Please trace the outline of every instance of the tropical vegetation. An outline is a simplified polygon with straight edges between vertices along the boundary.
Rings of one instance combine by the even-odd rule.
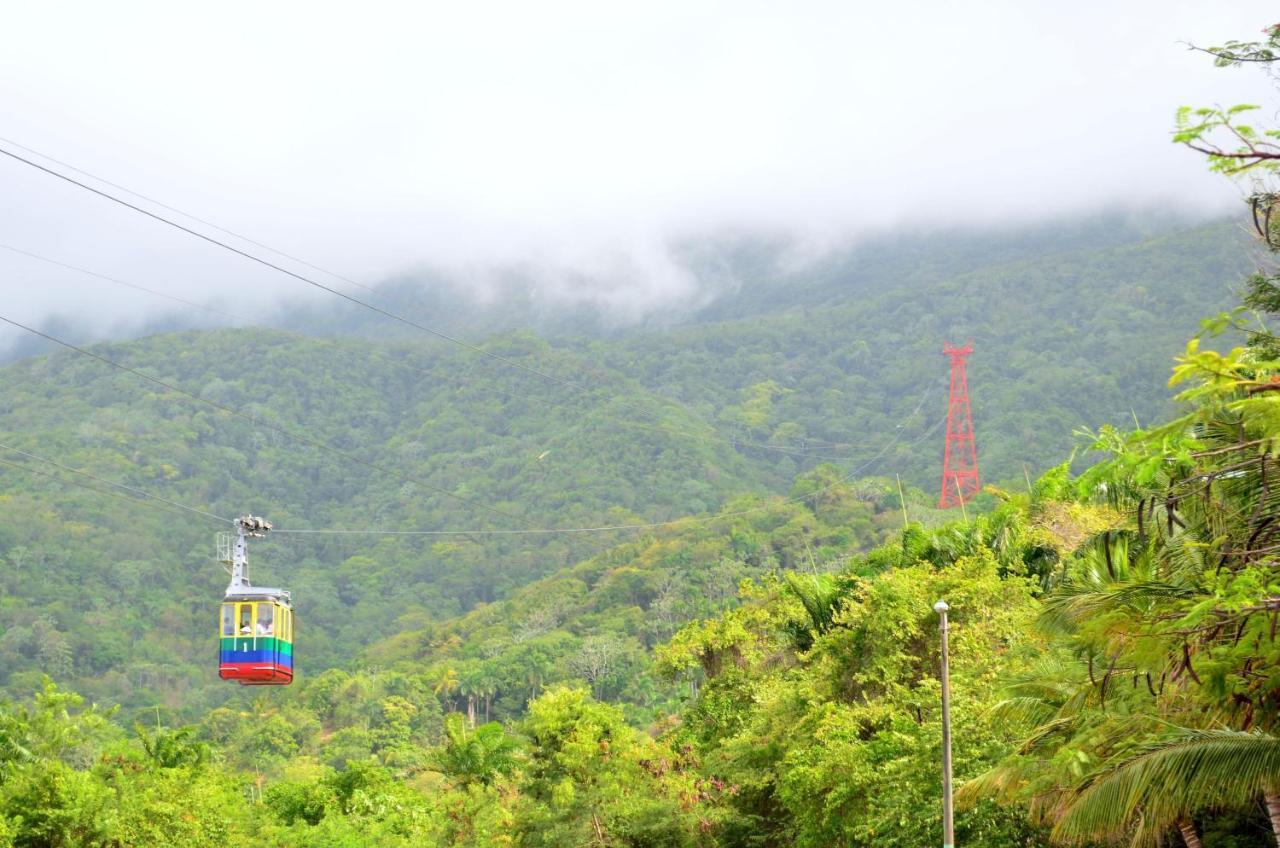
[[[780,290],[755,289],[688,326],[548,341],[524,330],[494,336],[478,358],[412,342],[302,336],[270,330],[193,331],[24,359],[0,371],[0,557],[0,684],[0,846],[266,845],[635,846],[922,846],[941,832],[941,685],[935,600],[949,601],[958,842],[967,846],[1108,845],[1280,845],[1280,342],[1267,327],[1280,313],[1280,274],[1265,266],[1246,280],[1242,307],[1207,319],[1176,360],[1172,404],[1145,365],[1173,330],[1143,323],[1209,300],[1191,284],[1156,297],[1142,281],[1221,273],[1234,243],[1213,226],[1142,242],[1072,250],[966,270],[908,306],[854,278],[812,281],[779,310]],[[299,679],[288,689],[239,689],[210,682],[219,573],[209,567],[211,534],[242,510],[268,514],[277,528],[252,546],[254,568],[291,586],[299,604]],[[929,436],[919,365],[944,319],[964,331],[983,317],[1008,324],[987,337],[1001,357],[985,374],[1001,412],[978,410],[996,481],[960,515],[935,509],[913,441]],[[1280,165],[1277,132],[1241,124],[1247,107],[1182,111],[1174,139],[1206,155],[1217,171],[1266,176]],[[1271,63],[1280,55],[1280,26],[1258,41],[1210,49],[1218,64]],[[1131,281],[1067,320],[1037,309],[1076,298],[1110,273]],[[1280,246],[1273,191],[1250,197],[1259,238]],[[1088,412],[1092,426],[1050,464],[1043,446],[1066,441],[1067,406]],[[881,438],[856,462],[845,426],[851,416]]]

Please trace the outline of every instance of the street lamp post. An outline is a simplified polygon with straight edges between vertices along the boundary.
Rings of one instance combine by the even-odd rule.
[[[938,600],[933,608],[939,615],[941,657],[942,727],[943,815],[943,848],[954,848],[954,835],[952,793],[951,722],[950,711],[949,658],[948,633],[948,615],[949,605],[943,600]]]

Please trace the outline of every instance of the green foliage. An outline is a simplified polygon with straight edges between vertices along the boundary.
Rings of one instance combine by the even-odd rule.
[[[787,588],[801,603],[809,620],[803,622],[792,621],[788,623],[794,642],[799,650],[806,651],[812,647],[816,638],[830,631],[849,590],[827,575],[811,575],[803,576],[788,572],[785,576]]]
[[[1030,661],[1040,645],[1027,635],[1027,622],[1036,614],[1031,585],[1021,578],[1002,577],[991,550],[936,565],[919,561],[865,578],[826,584],[823,604],[799,599],[793,586],[805,586],[805,575],[747,593],[744,606],[712,622],[687,627],[660,655],[665,666],[675,672],[696,657],[709,677],[674,737],[691,745],[716,776],[736,788],[727,800],[735,815],[718,845],[794,843],[801,846],[877,844],[920,845],[937,839],[939,725],[933,601],[944,595],[957,610],[952,675],[957,692],[956,770],[965,774],[1003,754],[1002,726],[988,715],[995,681]],[[960,823],[968,845],[1036,844],[1034,828],[1022,817],[983,806]],[[796,622],[806,622],[811,642],[796,644]]]
[[[139,724],[135,724],[135,732],[145,753],[158,768],[196,767],[205,763],[209,755],[209,745],[194,739],[195,728],[183,728],[176,730],[166,730],[160,727],[152,734]]]
[[[102,354],[252,416],[264,426],[216,411],[71,353],[37,357],[0,368],[0,442],[224,516],[253,510],[291,528],[477,529],[624,524],[716,512],[742,492],[784,492],[801,473],[816,472],[806,496],[816,520],[850,535],[825,542],[830,548],[873,547],[899,526],[892,477],[853,498],[825,487],[842,477],[899,472],[910,486],[935,486],[937,454],[929,448],[944,408],[942,338],[975,334],[979,345],[972,372],[983,466],[991,479],[1022,480],[1024,463],[1038,467],[1069,449],[1073,427],[1161,414],[1168,394],[1150,380],[1198,315],[1222,310],[1220,287],[1206,284],[1243,267],[1241,250],[1222,226],[1156,236],[1112,221],[1011,235],[937,236],[923,245],[867,246],[795,275],[763,261],[739,293],[721,299],[692,326],[653,327],[608,337],[543,339],[517,332],[483,341],[492,352],[586,387],[579,392],[472,354],[419,340],[318,339],[254,329],[177,333],[102,347]],[[209,553],[213,526],[155,505],[149,510],[59,481],[84,480],[9,452],[8,460],[50,472],[52,479],[7,467],[0,479],[0,631],[0,686],[22,695],[42,670],[102,703],[123,703],[132,720],[157,704],[149,692],[164,689],[191,722],[228,699],[245,703],[208,675],[211,628],[203,603],[217,598],[222,578]],[[298,662],[305,674],[348,665],[365,647],[425,631],[627,539],[615,536],[449,537],[274,536],[253,549],[256,577],[294,590],[299,610]],[[825,561],[803,517],[761,555],[758,527],[734,527],[733,555],[717,563],[714,596],[723,597],[754,569]],[[710,608],[656,616],[618,652],[627,663],[690,617],[715,611]],[[511,715],[546,683],[535,680],[524,690],[476,691],[479,714]],[[296,430],[377,465],[378,471],[285,435]],[[597,695],[619,698],[630,671],[596,684]],[[932,521],[931,502],[909,502],[910,521]],[[662,585],[634,589],[658,594],[659,606],[680,602]],[[474,502],[515,516],[502,519]]]
[[[690,620],[709,617],[737,605],[741,582],[789,566],[806,572],[797,585],[832,583],[830,573],[862,559],[863,550],[890,536],[897,505],[885,496],[885,482],[870,480],[853,485],[825,464],[797,477],[789,499],[741,497],[715,514],[660,529],[528,585],[501,601],[419,631],[408,630],[365,650],[365,660],[426,676],[446,707],[465,712],[476,722],[517,717],[545,688],[557,683],[587,683],[595,697],[624,704],[632,721],[655,720],[677,708],[695,674],[654,674],[648,655]],[[846,523],[849,516],[858,516],[859,524]]]
[[[1214,64],[1218,67],[1226,67],[1237,66],[1248,63],[1270,63],[1280,58],[1280,25],[1269,25],[1262,30],[1266,36],[1266,40],[1249,42],[1234,40],[1228,41],[1224,45],[1207,48],[1207,52],[1214,56]]]
[[[1190,811],[1212,808],[1247,808],[1266,793],[1275,796],[1280,769],[1280,739],[1262,734],[1225,730],[1177,730],[1171,735],[1112,762],[1090,778],[1054,831],[1062,838],[1079,842],[1123,831],[1136,819],[1143,826],[1189,818]]]
[[[717,812],[709,803],[714,797],[698,790],[698,781],[689,775],[689,763],[681,762],[673,753],[627,726],[619,709],[594,702],[584,689],[554,688],[532,703],[523,729],[529,738],[530,772],[528,783],[529,802],[521,833],[521,845],[556,846],[569,844],[683,846],[706,845]]]
[[[490,723],[471,729],[461,714],[454,713],[448,716],[445,723],[446,740],[435,761],[435,765],[441,772],[465,786],[473,782],[488,786],[511,771],[515,765],[514,753],[518,746],[515,740],[507,736],[500,724]]]
[[[212,680],[213,606],[222,586],[207,551],[211,526],[15,470],[0,479],[0,685],[17,700],[0,702],[0,845],[597,846],[920,846],[940,837],[940,730],[936,598],[951,603],[956,775],[964,783],[959,840],[976,848],[1115,837],[1149,842],[1196,824],[1228,845],[1249,845],[1258,800],[1279,785],[1275,558],[1280,419],[1275,338],[1220,303],[1211,281],[1240,266],[1240,246],[1217,225],[1150,238],[1125,231],[941,241],[930,252],[863,250],[717,303],[690,325],[548,341],[522,331],[489,338],[485,349],[562,379],[536,385],[496,361],[417,342],[318,340],[259,330],[172,334],[101,348],[104,354],[252,416],[232,418],[68,354],[33,358],[0,370],[0,442],[221,515],[263,512],[280,528],[497,529],[650,524],[615,536],[461,533],[450,537],[275,534],[253,548],[258,577],[293,588],[299,607],[299,680],[285,691],[240,690]],[[924,448],[942,411],[940,341],[978,336],[972,375],[985,469],[997,480],[963,522],[932,507],[936,456]],[[1182,112],[1176,140],[1207,151],[1218,170],[1268,164],[1272,131],[1242,124],[1247,108]],[[1185,416],[1126,434],[1120,422],[1165,416],[1169,392],[1150,378],[1199,314],[1212,313],[1173,374]],[[1074,479],[1069,461],[1032,480],[1025,466],[1062,456],[1081,423],[1107,459]],[[1264,44],[1229,44],[1216,54],[1223,64],[1274,59],[1275,29]],[[1246,307],[1269,314],[1280,306],[1273,276],[1252,279]],[[1199,338],[1243,329],[1250,344],[1224,354],[1200,348]],[[43,673],[115,705],[132,735]],[[289,438],[296,429],[376,467]]]
[[[999,710],[1023,728],[1020,747],[961,790],[964,803],[985,796],[1024,802],[1036,820],[1051,823],[1056,840],[1079,844],[1102,840],[1160,846],[1174,832],[1189,845],[1198,844],[1198,825],[1229,844],[1251,844],[1249,820],[1265,799],[1273,839],[1280,839],[1280,759],[1277,755],[1277,600],[1280,596],[1274,475],[1280,448],[1280,347],[1264,325],[1278,305],[1271,276],[1261,271],[1249,279],[1245,306],[1268,313],[1246,330],[1251,344],[1222,353],[1202,348],[1200,335],[1189,342],[1170,379],[1185,412],[1165,425],[1126,433],[1105,426],[1094,436],[1092,448],[1110,455],[1078,480],[1078,495],[1107,505],[1114,517],[1075,550],[1045,601],[1040,623],[1058,655],[1074,660],[1047,665],[1012,685]],[[1280,131],[1246,126],[1238,118],[1256,106],[1179,111],[1176,140],[1206,155],[1211,169],[1230,174],[1246,170],[1274,173],[1280,160],[1274,142]],[[1280,28],[1271,26],[1265,43],[1233,43],[1210,50],[1219,66],[1275,62]],[[1277,195],[1262,191],[1251,199],[1260,236],[1276,250],[1271,210]],[[1211,335],[1237,323],[1239,312],[1205,322],[1202,335]]]
[[[106,742],[118,736],[118,730],[108,722],[110,713],[102,713],[94,705],[84,709],[84,699],[73,693],[62,691],[46,677],[43,687],[30,706],[7,703],[0,704],[0,765],[7,766],[53,761],[74,765],[87,765]]]

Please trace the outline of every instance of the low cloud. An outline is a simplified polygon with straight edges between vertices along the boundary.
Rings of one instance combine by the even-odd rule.
[[[689,260],[687,244],[745,234],[800,244],[798,256],[817,256],[862,238],[896,231],[1010,226],[1122,207],[1208,216],[1233,208],[1241,194],[1167,139],[1173,111],[1182,103],[1276,102],[1270,80],[1248,69],[1221,70],[1177,42],[1249,38],[1272,20],[1268,4],[1116,3],[860,4],[821,2],[783,5],[725,1],[621,6],[583,2],[376,7],[353,16],[349,6],[290,3],[230,6],[231,14],[195,19],[186,7],[158,3],[121,9],[92,3],[16,9],[0,37],[0,99],[9,138],[362,282],[373,283],[427,269],[479,302],[518,282],[539,304],[597,307],[620,322],[697,306],[735,282]],[[255,316],[318,304],[327,296],[12,161],[0,161],[0,242],[225,310]],[[0,250],[0,281],[7,309],[30,321],[72,314],[100,333],[138,326],[176,305]]]

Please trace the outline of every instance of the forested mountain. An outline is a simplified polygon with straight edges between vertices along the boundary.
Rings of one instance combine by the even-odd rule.
[[[975,250],[921,256],[913,271],[872,281],[864,272],[814,271],[807,287],[789,278],[769,295],[775,311],[607,338],[551,338],[516,330],[481,342],[491,357],[429,339],[314,338],[262,329],[190,331],[94,347],[96,354],[196,396],[200,401],[69,350],[30,358],[0,370],[0,443],[7,447],[0,467],[0,554],[5,560],[1,651],[5,686],[28,691],[38,670],[72,682],[100,701],[143,705],[163,691],[169,705],[198,710],[228,695],[208,674],[210,606],[224,579],[211,557],[217,520],[152,503],[147,507],[74,486],[131,486],[222,517],[258,512],[287,530],[527,530],[643,524],[716,510],[737,495],[790,492],[795,477],[826,461],[851,478],[882,475],[871,513],[884,517],[844,540],[853,551],[874,545],[893,522],[883,489],[897,472],[909,487],[932,491],[938,472],[946,374],[941,343],[973,336],[978,347],[971,370],[980,451],[988,479],[1021,480],[1071,449],[1075,427],[1153,416],[1168,403],[1157,374],[1201,316],[1220,309],[1245,250],[1227,225],[1211,225],[1126,244],[1033,254],[1024,241],[991,250],[1006,262],[936,282],[939,266],[972,268]],[[252,551],[261,578],[293,588],[303,622],[306,670],[346,665],[382,639],[421,633],[549,575],[622,543],[638,561],[653,556],[631,529],[588,534],[274,535]],[[652,572],[640,580],[657,585],[742,557],[710,541],[704,551],[689,543],[682,573]],[[96,475],[95,481],[12,451],[12,447]],[[734,579],[777,567],[761,562],[726,569]],[[696,617],[712,608],[689,597],[676,618]]]
[[[314,299],[255,320],[152,311],[143,330],[104,341],[81,303],[60,315],[0,319],[31,337],[0,359],[0,848],[296,848],[917,848],[921,845],[1238,848],[1280,846],[1280,341],[1279,129],[1249,126],[1247,105],[1179,110],[1173,136],[1224,175],[1248,174],[1253,227],[1110,214],[996,229],[923,220],[837,250],[752,232],[669,244],[659,264],[679,278],[660,299],[621,263],[611,279],[587,279],[529,264],[481,276],[407,274],[349,298]],[[952,510],[936,506],[948,388],[944,344],[973,341],[968,375],[985,489]],[[49,157],[0,139],[0,153],[210,242],[212,230],[290,266],[336,276],[185,213]],[[1280,59],[1280,23],[1258,41],[1197,48],[1219,65],[1273,68]],[[257,606],[222,604],[233,529],[245,530]],[[219,681],[216,666],[260,674],[264,643],[294,662],[261,688]]]
[[[984,688],[983,710],[994,704],[993,681],[1026,670],[1040,643],[1025,631],[1038,592],[1110,514],[1076,503],[1059,468],[1030,495],[986,494],[970,510],[995,512],[968,524],[933,508],[946,394],[943,342],[975,339],[970,378],[984,469],[1010,491],[1071,452],[1074,428],[1157,417],[1170,403],[1159,375],[1202,316],[1221,310],[1246,252],[1230,227],[1211,225],[1132,242],[1049,252],[992,251],[1004,261],[935,280],[936,256],[908,274],[875,280],[831,271],[705,311],[697,322],[611,334],[541,335],[521,328],[478,340],[482,353],[427,338],[305,334],[266,328],[190,330],[29,357],[0,369],[0,684],[20,699],[52,680],[122,709],[111,721],[51,689],[28,711],[0,710],[0,758],[17,778],[0,781],[0,803],[34,810],[32,820],[0,820],[0,835],[66,827],[143,835],[160,820],[169,831],[222,829],[284,844],[438,843],[492,845],[517,832],[528,845],[617,836],[636,844],[825,845],[889,828],[906,799],[874,790],[870,777],[893,763],[909,795],[930,767],[937,716],[915,688],[928,677],[921,592],[955,591],[981,609],[956,661],[961,685]],[[255,578],[293,590],[299,616],[296,686],[262,694],[216,681],[213,615],[226,578],[213,559],[213,535],[246,511],[267,516],[277,529],[250,547]],[[966,776],[998,767],[1005,750],[987,712],[963,714],[968,739],[957,761]],[[990,845],[1034,837],[1035,822],[985,805],[977,820]],[[884,750],[860,749],[857,775],[822,752],[843,745],[844,721]],[[169,819],[158,806],[190,780],[208,801]],[[138,802],[106,820],[101,805],[128,783]],[[223,801],[241,792],[264,803],[232,816]],[[61,764],[51,772],[13,752],[39,749]],[[896,844],[915,844],[932,824],[922,818]],[[158,725],[124,740],[118,724]],[[994,645],[1007,653],[997,669],[983,659]],[[58,798],[79,797],[77,820]]]
[[[806,245],[786,236],[755,233],[683,240],[668,246],[674,270],[687,273],[691,286],[675,286],[676,294],[651,294],[640,280],[563,280],[552,270],[522,267],[469,276],[440,270],[408,273],[375,287],[378,302],[454,334],[475,337],[526,329],[547,337],[601,336],[619,338],[693,325],[706,325],[849,300],[873,292],[908,291],[975,272],[1030,261],[1051,267],[1055,258],[1142,243],[1203,228],[1204,222],[1192,222],[1151,210],[1057,218],[1005,227],[947,226],[934,221],[861,238],[849,244]],[[310,300],[264,319],[272,324],[310,334],[414,337],[417,332],[345,303]],[[599,290],[629,294],[630,308],[616,308],[589,294]],[[1109,261],[1100,281],[1124,285],[1123,273]],[[1224,258],[1222,243],[1206,258],[1211,265]],[[1228,233],[1229,224],[1207,224]]]
[[[915,272],[885,279],[864,279],[851,272],[846,283],[823,282],[826,302],[791,307],[769,315],[634,337],[615,347],[598,342],[592,349],[601,361],[628,371],[649,387],[718,416],[722,427],[740,426],[752,439],[865,444],[901,423],[911,407],[902,402],[939,385],[921,414],[932,424],[945,410],[946,367],[940,352],[943,342],[975,341],[969,377],[982,463],[990,480],[1020,479],[1024,462],[1034,470],[1070,450],[1073,429],[1151,419],[1168,413],[1167,396],[1149,377],[1163,370],[1201,319],[1233,304],[1232,290],[1249,264],[1244,240],[1233,225],[1219,224],[1101,249],[1077,249],[1010,261],[947,277]],[[895,444],[883,465],[922,485],[930,485],[937,468],[937,451]],[[771,396],[766,416],[745,419],[743,394]],[[793,472],[792,460],[779,460],[781,473]]]
[[[786,498],[745,496],[729,501],[723,509],[706,517],[690,517],[530,583],[500,601],[419,630],[408,629],[367,648],[359,659],[365,664],[423,676],[453,705],[485,720],[518,718],[527,702],[550,686],[586,680],[596,697],[621,705],[633,722],[645,724],[673,711],[688,691],[685,681],[663,681],[653,670],[649,655],[687,622],[711,616],[736,606],[741,582],[796,572],[803,586],[856,566],[859,553],[899,535],[905,514],[893,479],[848,480],[836,467],[826,464],[797,478]],[[908,489],[906,514],[923,526],[944,522],[949,514],[935,508],[929,495]]]
[[[1121,215],[984,233],[932,231],[871,239],[853,248],[800,262],[785,242],[723,240],[682,247],[683,262],[700,277],[701,308],[682,300],[633,324],[583,306],[573,310],[531,301],[515,282],[485,307],[472,304],[443,278],[424,289],[406,281],[386,287],[381,302],[424,319],[462,310],[462,327],[535,327],[551,344],[626,374],[656,394],[675,399],[740,446],[770,441],[782,449],[753,451],[775,487],[784,487],[814,459],[862,461],[886,450],[866,472],[895,471],[919,485],[932,485],[938,454],[910,442],[914,423],[936,424],[945,408],[944,342],[975,341],[971,372],[984,468],[990,479],[1012,480],[1070,449],[1073,429],[1149,420],[1168,413],[1166,394],[1150,384],[1149,375],[1165,367],[1200,320],[1233,304],[1233,288],[1252,265],[1248,240],[1233,221],[1179,228],[1173,220],[1157,218],[1146,228]],[[308,332],[411,336],[416,332],[346,304],[290,316],[289,326]],[[909,437],[890,446],[878,437],[901,425]]]
[[[163,336],[96,349],[98,355],[195,394],[204,403],[72,352],[22,362],[4,370],[3,444],[224,517],[250,511],[267,515],[282,530],[475,530],[449,536],[317,536],[277,534],[253,553],[260,575],[291,584],[309,626],[308,651],[317,667],[345,662],[368,642],[406,625],[462,611],[620,539],[619,535],[484,536],[483,530],[587,526],[661,520],[700,511],[756,483],[749,461],[723,443],[682,436],[697,422],[618,376],[609,387],[622,398],[550,384],[530,395],[526,374],[471,354],[307,339],[272,331],[237,330]],[[103,698],[129,700],[125,669],[162,677],[173,695],[177,679],[208,681],[209,599],[217,597],[223,576],[210,559],[213,532],[230,528],[204,515],[181,513],[159,502],[144,507],[56,481],[59,477],[130,496],[8,449],[3,458],[54,478],[4,466],[5,637],[7,673],[33,668],[109,678]],[[532,340],[506,339],[491,349],[549,373],[568,371],[570,358]]]

